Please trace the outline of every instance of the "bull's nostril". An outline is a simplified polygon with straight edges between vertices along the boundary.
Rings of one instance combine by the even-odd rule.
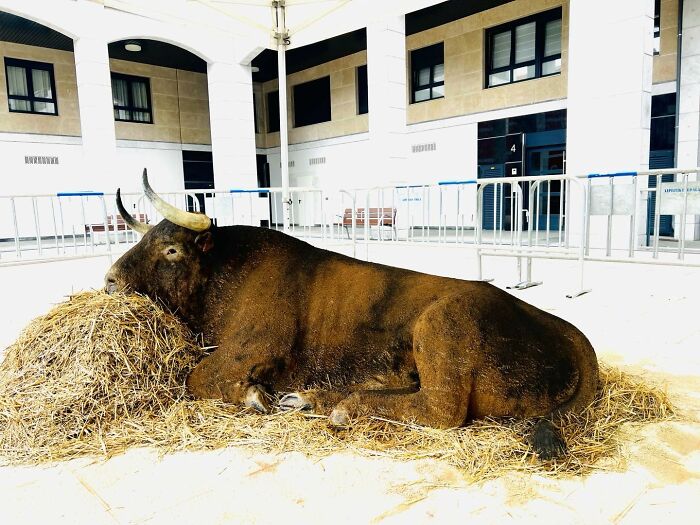
[[[105,279],[105,291],[109,294],[116,292],[118,288],[115,277],[110,276],[106,276]]]

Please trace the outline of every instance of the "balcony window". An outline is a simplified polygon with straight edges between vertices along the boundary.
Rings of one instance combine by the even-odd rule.
[[[487,57],[486,88],[561,73],[561,51],[562,29],[561,8],[542,13],[487,30],[486,39]]]
[[[57,106],[53,64],[37,62],[9,58],[5,58],[5,63],[9,111],[14,112],[53,115],[57,115]]]
[[[114,114],[115,120],[120,121],[140,123],[153,123],[152,114],[149,80],[146,78],[120,74],[111,73]]]
[[[412,92],[412,103],[420,102],[444,97],[445,93],[444,46],[443,42],[426,47],[411,52]]]

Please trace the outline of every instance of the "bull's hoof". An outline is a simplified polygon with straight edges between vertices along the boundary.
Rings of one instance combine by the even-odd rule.
[[[244,405],[253,409],[261,413],[266,414],[269,412],[269,405],[266,394],[260,385],[252,385],[247,390],[245,398]]]
[[[335,408],[332,412],[329,417],[330,425],[336,428],[339,429],[347,428],[350,424],[350,417],[348,411],[343,408]]]
[[[540,419],[535,425],[528,439],[529,444],[535,451],[540,460],[545,461],[559,458],[567,452],[567,447],[559,429],[550,421],[544,419]]]
[[[313,403],[304,393],[288,393],[280,399],[278,404],[280,409],[285,411],[290,410],[313,410]]]

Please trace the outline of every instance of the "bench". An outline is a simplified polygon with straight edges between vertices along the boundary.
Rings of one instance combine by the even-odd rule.
[[[355,216],[355,227],[377,226],[381,237],[381,228],[386,227],[390,228],[392,235],[392,239],[396,238],[396,208],[388,207],[381,208],[379,207],[370,207],[365,212],[365,208],[357,208]],[[353,213],[351,208],[345,208],[342,220],[342,225],[346,231],[346,235],[350,238],[349,228],[351,228],[353,223]]]
[[[130,229],[124,220],[120,215],[107,215],[107,227],[109,232],[125,232]],[[103,233],[105,232],[105,222],[100,223],[86,224],[85,229],[86,234]],[[131,214],[138,222],[148,223],[148,219],[147,214],[142,213]]]

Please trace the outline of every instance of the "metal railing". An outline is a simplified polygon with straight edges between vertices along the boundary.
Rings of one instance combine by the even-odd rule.
[[[330,191],[317,188],[290,188],[290,228],[286,233],[322,244],[349,244],[354,257],[363,244],[366,258],[372,244],[474,247],[477,257],[476,277],[484,279],[484,260],[493,256],[515,257],[517,261],[517,276],[512,288],[525,289],[542,283],[533,279],[533,259],[578,260],[578,288],[571,296],[584,293],[584,268],[587,261],[603,261],[700,267],[700,241],[689,240],[692,227],[695,237],[700,230],[700,169],[670,169],[606,174],[511,177],[445,181],[436,184],[388,186]],[[119,219],[114,195],[96,192],[70,192],[51,195],[26,195],[0,196],[0,265],[80,257],[105,256],[111,259],[137,242],[139,237]],[[179,208],[207,213],[218,226],[242,224],[282,229],[283,200],[281,187],[260,189],[192,190],[162,193],[164,199]],[[126,209],[141,220],[156,224],[162,217],[140,193],[126,193],[121,195]]]

